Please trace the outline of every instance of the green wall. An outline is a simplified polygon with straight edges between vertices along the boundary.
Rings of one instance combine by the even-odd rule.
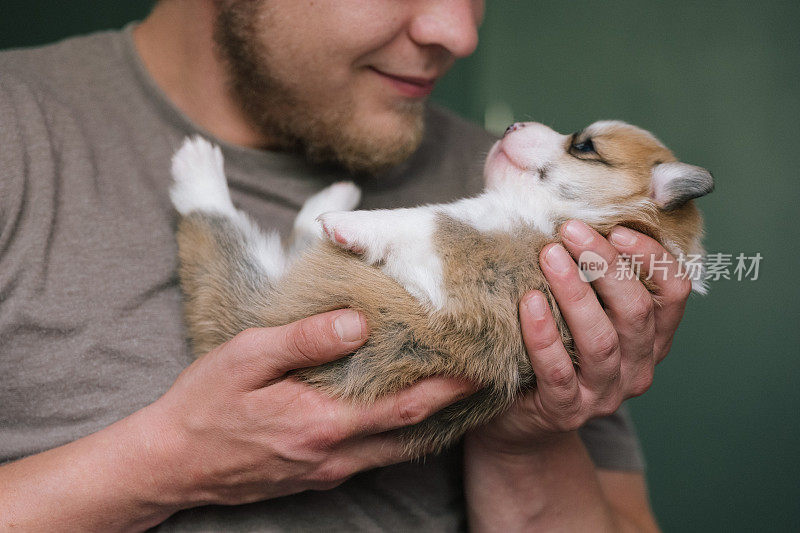
[[[708,221],[708,251],[763,256],[757,281],[724,280],[712,283],[709,297],[693,297],[669,357],[658,369],[655,384],[646,395],[630,402],[646,452],[653,505],[666,531],[800,531],[800,387],[793,381],[800,376],[800,291],[797,287],[799,174],[793,161],[800,139],[800,2],[540,1],[489,0],[480,51],[456,67],[434,96],[471,119],[495,127],[511,120],[538,120],[566,133],[601,118],[620,118],[652,130],[683,160],[709,168],[715,174],[717,190],[698,202]],[[146,13],[150,1],[74,1],[61,3],[33,0],[4,4],[0,13],[0,47],[34,44],[93,29],[119,26]]]
[[[437,96],[473,119],[483,121],[486,108],[501,103],[513,110],[516,119],[541,121],[563,132],[571,132],[597,119],[620,118],[654,131],[682,160],[710,168],[716,179],[716,192],[698,202],[708,221],[707,250],[714,252],[763,256],[758,281],[715,281],[707,297],[692,297],[669,358],[658,368],[654,385],[646,395],[630,402],[646,452],[653,503],[661,524],[667,531],[800,531],[800,386],[800,291],[795,277],[799,264],[800,177],[794,152],[800,138],[800,2],[745,2],[539,1],[489,0],[480,51],[452,77]]]

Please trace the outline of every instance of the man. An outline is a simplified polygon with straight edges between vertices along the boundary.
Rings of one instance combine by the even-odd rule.
[[[478,0],[343,0],[311,2],[292,0],[162,0],[139,27],[70,40],[37,50],[8,52],[1,57],[0,199],[0,320],[3,429],[0,451],[0,523],[25,529],[112,530],[142,529],[247,530],[303,529],[448,531],[468,526],[476,530],[657,530],[649,508],[637,445],[623,413],[613,414],[624,399],[647,390],[656,364],[666,355],[689,293],[689,284],[670,275],[660,282],[660,307],[637,280],[602,278],[591,286],[581,281],[571,257],[590,249],[612,262],[620,252],[662,256],[663,248],[645,236],[619,228],[608,241],[576,221],[563,227],[564,244],[545,248],[540,261],[579,346],[583,364],[575,370],[539,293],[527,294],[520,307],[521,329],[540,385],[506,413],[466,438],[462,449],[408,464],[390,431],[419,420],[474,390],[470,384],[434,377],[369,407],[355,407],[329,398],[284,376],[292,369],[330,361],[357,348],[369,335],[361,315],[343,309],[277,328],[248,330],[191,364],[182,329],[171,211],[167,194],[169,157],[185,135],[201,132],[223,146],[234,201],[265,226],[287,231],[302,201],[329,182],[350,175],[361,180],[366,208],[449,200],[477,191],[476,174],[490,139],[475,128],[423,102],[437,80],[458,59],[473,52],[484,5]]]

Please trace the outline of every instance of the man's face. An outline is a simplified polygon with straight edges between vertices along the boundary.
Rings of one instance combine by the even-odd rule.
[[[335,162],[356,172],[375,172],[403,161],[417,148],[423,132],[423,103],[435,83],[452,65],[455,59],[471,54],[477,44],[477,27],[483,15],[483,0],[215,0],[219,10],[215,31],[216,46],[228,67],[232,89],[252,123],[265,135],[272,147],[301,150],[314,162]]]

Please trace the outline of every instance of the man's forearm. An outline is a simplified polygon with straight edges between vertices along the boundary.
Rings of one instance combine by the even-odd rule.
[[[622,525],[604,497],[596,476],[594,466],[576,432],[569,432],[533,446],[530,454],[499,454],[485,447],[478,438],[468,437],[465,444],[465,490],[470,524],[472,531],[620,531]]]
[[[157,465],[163,452],[155,435],[148,433],[141,411],[98,432],[68,444],[0,467],[0,529],[63,531],[126,531],[143,530],[160,523],[181,507],[164,481],[169,473]]]

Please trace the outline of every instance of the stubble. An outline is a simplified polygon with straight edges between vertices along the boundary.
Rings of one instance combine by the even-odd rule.
[[[273,61],[269,44],[264,38],[273,22],[269,8],[263,0],[221,0],[216,2],[218,10],[214,34],[216,51],[227,66],[230,90],[250,121],[271,143],[270,148],[301,153],[313,163],[340,165],[350,172],[372,174],[381,172],[406,160],[416,149],[421,141],[424,129],[424,104],[420,102],[400,102],[393,111],[399,118],[400,127],[369,130],[357,124],[354,118],[358,103],[353,95],[339,95],[334,104],[309,98],[278,78],[271,66]]]

